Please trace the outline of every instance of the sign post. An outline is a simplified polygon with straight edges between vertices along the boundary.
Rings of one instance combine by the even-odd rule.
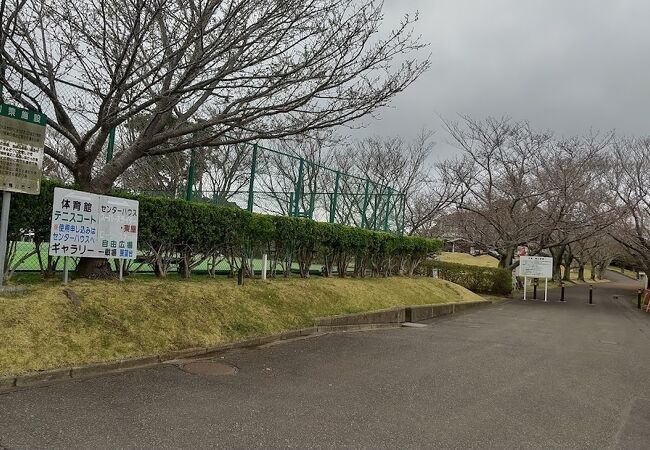
[[[548,278],[545,278],[545,290],[544,301],[547,302],[548,284]]]
[[[47,118],[44,114],[6,104],[0,102],[0,190],[2,190],[2,211],[0,215],[0,288],[4,284],[4,280],[8,225],[11,197],[11,192],[30,194],[35,195],[40,192],[40,183],[44,151],[44,143]]]
[[[7,245],[7,237],[9,216],[11,196],[11,193],[7,191],[2,191],[2,209],[0,215],[0,287],[3,286],[5,269],[5,264]]]
[[[527,279],[528,277],[539,278],[545,278],[545,288],[544,301],[548,302],[548,278],[552,278],[553,262],[553,257],[527,256],[520,256],[519,275],[524,277],[524,289],[523,300],[526,300],[526,293]]]
[[[523,293],[523,300],[526,300],[527,290],[527,276],[524,275]]]
[[[515,258],[518,261],[522,256],[526,256],[528,251],[528,247],[524,245],[517,247],[517,254]],[[526,300],[527,278],[528,277],[524,276],[523,295],[523,300]],[[515,278],[519,272],[518,266],[513,272],[513,284],[515,284],[516,286]]]
[[[65,256],[63,258],[63,283],[66,284],[68,283],[68,258],[69,257]]]
[[[262,256],[262,265],[261,278],[262,280],[266,280],[267,278],[267,267],[268,263],[267,262],[267,255],[265,252]]]

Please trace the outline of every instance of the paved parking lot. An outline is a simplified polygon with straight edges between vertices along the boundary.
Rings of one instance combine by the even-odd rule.
[[[58,384],[0,395],[0,448],[330,448],[648,448],[650,441],[650,315],[641,314],[631,304],[637,283],[613,274],[614,283],[595,285],[595,306],[588,306],[586,287],[567,288],[567,304],[557,303],[558,291],[550,292],[550,303],[517,300],[458,316],[428,322],[427,327],[335,334],[228,353],[214,360],[237,366],[237,374],[212,377],[186,373],[174,365]]]

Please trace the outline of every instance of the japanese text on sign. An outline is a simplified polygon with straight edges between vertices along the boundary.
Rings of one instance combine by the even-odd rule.
[[[38,194],[40,190],[40,183],[42,168],[45,133],[47,119],[44,114],[0,103],[0,190],[32,194]]]
[[[519,275],[521,276],[539,278],[552,278],[553,261],[553,257],[525,256],[520,256]]]
[[[53,256],[66,256],[106,258],[135,259],[137,251],[137,240],[139,209],[139,205],[137,201],[59,188],[55,188],[53,206],[49,254]]]

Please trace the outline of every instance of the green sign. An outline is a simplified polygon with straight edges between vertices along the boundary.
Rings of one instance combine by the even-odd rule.
[[[40,190],[40,182],[42,171],[45,133],[47,121],[47,117],[42,113],[0,103],[0,190],[32,194],[38,194]]]

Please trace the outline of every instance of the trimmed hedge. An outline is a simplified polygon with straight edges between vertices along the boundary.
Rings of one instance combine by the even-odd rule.
[[[430,276],[434,268],[438,269],[438,274],[439,278],[458,284],[474,292],[499,295],[509,295],[512,291],[512,276],[509,270],[498,268],[493,268],[444,262],[431,260],[427,260],[418,266],[418,273]]]
[[[441,247],[441,241],[416,237],[402,236],[336,224],[317,222],[310,219],[256,214],[231,206],[224,206],[158,197],[135,196],[115,191],[112,195],[137,199],[140,203],[138,259],[130,265],[150,264],[158,276],[165,276],[172,267],[177,267],[183,276],[189,277],[193,269],[207,261],[212,275],[217,264],[226,260],[233,275],[241,267],[248,275],[250,259],[268,253],[271,264],[270,277],[275,276],[279,268],[286,277],[291,273],[292,264],[297,262],[301,277],[308,277],[311,264],[321,264],[323,276],[331,276],[335,271],[343,277],[351,270],[355,276],[387,276],[397,273],[413,275],[421,261],[433,256]],[[15,242],[32,232],[37,250],[49,240],[53,190],[58,183],[44,181],[38,196],[15,195],[11,210],[9,239]],[[50,259],[40,263],[42,273],[51,275],[57,264]]]

